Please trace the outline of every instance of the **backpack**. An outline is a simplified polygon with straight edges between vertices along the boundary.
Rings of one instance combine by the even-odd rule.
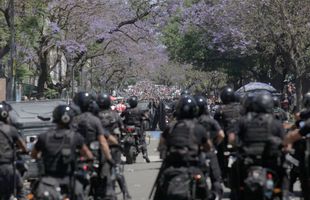
[[[34,187],[33,192],[35,196],[35,199],[40,200],[60,200],[62,199],[60,190],[60,186],[57,180],[51,177],[42,177],[39,182],[38,181]]]
[[[159,180],[154,200],[183,200],[202,199],[206,199],[208,196],[208,188],[206,182],[205,177],[203,173],[199,168],[195,167],[176,167],[170,166],[163,171]],[[199,175],[200,179],[195,180],[196,175]]]
[[[165,170],[164,171],[159,181],[158,190],[159,190],[157,194],[158,195],[163,195],[157,199],[173,200],[190,200],[191,198],[191,179],[190,174],[187,167],[182,167],[178,168],[170,167]],[[156,195],[155,198],[156,200]]]

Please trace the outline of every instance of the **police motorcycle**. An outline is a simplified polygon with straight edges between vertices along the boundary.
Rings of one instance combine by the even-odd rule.
[[[98,185],[100,184],[99,180],[100,168],[100,164],[99,160],[95,159],[96,160],[88,160],[81,157],[76,160],[75,177],[83,186],[85,196],[89,198],[91,198],[91,197],[95,199],[97,195],[99,195],[97,191]],[[90,144],[90,150],[94,152],[99,150],[99,142],[95,141]]]
[[[125,127],[122,133],[121,143],[123,150],[123,154],[126,158],[126,163],[128,164],[132,164],[136,162],[136,159],[140,152],[142,152],[142,142],[144,141],[140,141],[145,137],[141,137],[138,132],[139,131],[144,131],[149,129],[150,127],[150,123],[148,118],[147,117],[143,117],[142,121],[142,125],[141,129],[133,125],[125,125]],[[145,131],[144,133],[141,134],[145,134]]]
[[[275,200],[286,199],[287,192],[283,187],[284,182],[283,177],[283,171],[288,176],[293,165],[298,165],[295,159],[288,153],[284,155],[284,156],[280,153],[275,160],[272,160],[273,164],[277,166],[276,168],[272,167],[265,164],[265,159],[261,155],[249,154],[249,152],[245,153],[240,153],[240,151],[231,154],[231,159],[229,163],[229,167],[231,167],[234,181],[238,184],[235,189],[238,191],[232,192],[232,199],[245,200],[249,199],[254,200]],[[279,149],[281,149],[282,145],[278,145]]]
[[[132,164],[136,162],[136,159],[140,151],[139,146],[139,138],[138,133],[135,126],[134,125],[130,126],[128,124],[125,128],[124,133],[123,131],[122,136],[123,136],[121,142],[123,146],[123,153],[126,158],[126,163],[128,164]]]

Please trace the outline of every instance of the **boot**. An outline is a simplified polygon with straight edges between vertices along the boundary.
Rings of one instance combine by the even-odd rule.
[[[131,200],[132,198],[128,192],[127,192],[123,194],[123,200]]]
[[[143,153],[143,157],[147,163],[150,163],[150,160],[147,154],[148,153]]]

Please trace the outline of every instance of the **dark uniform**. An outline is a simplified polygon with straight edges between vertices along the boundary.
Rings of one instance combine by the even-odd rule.
[[[133,107],[135,108],[127,108],[122,114],[121,112],[121,117],[124,117],[123,123],[124,121],[125,126],[128,125],[135,126],[139,136],[139,146],[140,144],[142,148],[141,148],[144,160],[145,158],[148,163],[149,161],[147,150],[147,146],[145,136],[145,131],[142,126],[143,117],[145,117],[145,113],[137,107]]]
[[[214,116],[214,119],[217,120],[222,127],[226,135],[231,132],[234,132],[235,123],[237,122],[241,115],[240,113],[241,111],[241,105],[237,102],[231,102],[233,103],[226,104],[221,106],[216,112]]]
[[[104,134],[105,137],[107,137],[111,134],[107,130],[103,128],[100,120],[90,112],[85,112],[75,117],[72,123],[72,127],[85,138],[85,143],[89,146],[91,142],[96,141],[97,141],[97,139],[100,134]]]
[[[98,117],[96,117],[92,112],[96,113],[100,110],[96,102],[96,98],[92,95],[86,92],[79,92],[73,97],[73,102],[78,105],[82,113],[74,118],[72,125],[73,129],[84,137],[86,145],[90,147],[92,142],[98,142],[101,147],[97,150],[93,150],[93,154],[100,163],[98,174],[98,178],[93,186],[95,191],[95,196],[106,199],[116,199],[111,178],[111,168],[114,164],[114,162],[110,156],[110,150],[106,141],[106,140],[110,138],[110,134],[107,130],[103,128],[101,123]],[[109,156],[105,157],[104,155]]]
[[[103,134],[107,139],[110,134],[107,129],[104,129],[99,118],[95,116],[89,112],[83,112],[83,113],[75,117],[73,123],[74,130],[79,133],[84,137],[86,145],[89,146],[93,142],[98,141],[98,136]],[[99,176],[101,180],[100,185],[97,185],[98,191],[96,195],[104,197],[104,199],[115,199],[115,193],[113,187],[111,176],[111,166],[107,162],[107,158],[105,158],[101,150],[93,153],[100,162],[100,172]],[[100,194],[99,192],[100,189]]]
[[[298,141],[294,143],[294,147],[298,153],[297,158],[300,162],[299,165],[298,170],[299,168],[298,174],[301,185],[302,190],[304,199],[306,200],[310,200],[310,194],[309,190],[310,184],[310,166],[309,162],[310,156],[309,157],[310,147],[310,142],[308,136],[310,132],[310,122],[309,117],[307,120],[301,123],[300,124],[301,128],[300,126],[299,134],[307,138],[304,140]]]
[[[14,175],[15,175],[17,195],[17,198],[22,198],[22,192],[23,184],[22,179],[18,171],[16,169],[14,173],[13,161],[14,163],[15,154],[14,156],[15,150],[14,152],[15,145],[18,140],[22,140],[16,129],[14,127],[4,123],[4,122],[0,121],[0,199],[9,199],[10,197],[14,192]]]
[[[226,148],[228,135],[235,132],[235,125],[240,117],[241,115],[241,107],[239,103],[237,102],[230,102],[230,103],[223,105],[215,112],[214,119],[218,121],[224,131],[225,135],[226,136],[224,140],[221,144],[217,146],[217,155],[222,174],[222,176],[224,179],[226,184],[228,184],[229,169],[227,168],[228,164],[228,160],[227,159],[224,155]]]
[[[202,114],[198,119],[198,122],[202,125],[203,125],[205,129],[209,132],[210,136],[210,139],[214,142],[215,142],[217,135],[218,132],[222,129],[218,122],[209,115]]]
[[[272,113],[273,103],[270,95],[261,95],[256,98],[255,103],[255,112],[250,112],[240,119],[237,128],[237,136],[239,143],[237,144],[238,152],[244,158],[248,158],[245,160],[238,160],[237,164],[234,166],[234,170],[238,170],[234,173],[234,180],[240,180],[240,183],[232,185],[232,199],[238,199],[242,198],[238,195],[240,186],[244,188],[244,181],[247,176],[246,172],[249,166],[254,165],[262,166],[262,167],[274,170],[279,178],[279,181],[276,186],[284,189],[288,189],[287,181],[284,186],[285,174],[282,166],[280,146],[284,136],[284,130],[281,123],[273,117]],[[262,107],[260,102],[266,103],[266,109]],[[288,190],[282,190],[283,192]]]
[[[307,191],[310,185],[307,181],[305,168],[305,155],[307,144],[306,140],[300,140],[293,143],[293,148],[295,152],[293,156],[299,161],[299,166],[294,166],[291,172],[291,177],[290,175],[291,181],[291,191],[293,191],[293,186],[299,176],[303,193],[303,194],[306,200],[306,195],[308,195],[307,199],[308,198],[310,200],[310,193],[308,194]],[[300,111],[299,116],[300,119],[295,122],[295,126],[302,129],[300,135],[301,133],[304,137],[305,136],[308,128],[308,123],[304,123],[309,119],[310,119],[310,93],[306,93],[303,97],[303,103],[304,109]]]
[[[182,96],[179,101],[176,107],[176,112],[177,122],[172,124],[164,131],[161,137],[160,146],[165,146],[164,158],[162,166],[155,184],[156,190],[154,200],[159,200],[163,199],[167,200],[192,199],[207,199],[207,188],[204,173],[202,167],[207,167],[202,164],[200,157],[203,151],[205,151],[209,140],[209,136],[205,129],[194,119],[198,113],[198,107],[194,98],[190,96]],[[194,177],[199,177],[198,180],[192,178]],[[203,159],[205,162],[205,157]]]
[[[77,158],[76,151],[81,149],[84,143],[84,139],[81,135],[76,133],[69,129],[54,129],[56,130],[51,130],[44,134],[40,134],[38,137],[38,141],[35,145],[35,149],[40,152],[42,152],[42,156],[44,167],[44,176],[41,181],[42,183],[45,180],[50,180],[50,177],[55,178],[63,190],[70,192],[73,185],[72,180],[74,169],[74,163]],[[76,199],[84,199],[82,185],[77,181],[74,183],[75,187],[75,191]]]
[[[195,96],[195,99],[199,108],[198,118],[197,119],[199,124],[201,124],[205,129],[209,135],[211,140],[214,144],[218,141],[216,141],[219,136],[218,135],[222,130],[220,126],[217,121],[212,118],[209,114],[208,108],[207,101],[203,96]],[[212,190],[214,194],[214,195],[220,197],[217,199],[221,199],[223,194],[222,181],[221,173],[218,161],[215,150],[213,149],[206,153],[206,159],[211,161],[210,162],[209,173],[212,184]]]
[[[166,142],[165,142],[167,153],[163,162],[164,168],[162,171],[162,177],[164,173],[165,175],[165,170],[169,170],[175,168],[182,170],[185,170],[181,173],[191,173],[186,170],[193,170],[192,173],[203,173],[201,170],[200,161],[199,159],[200,149],[207,141],[209,137],[205,129],[200,125],[189,120],[181,120],[163,132],[162,137]],[[161,199],[173,200],[166,197],[165,187],[158,185],[154,198],[154,200],[163,200]],[[197,197],[206,198],[207,193],[206,185],[202,184],[200,187],[201,190],[197,190]],[[178,152],[178,149],[185,152],[187,152],[183,154]],[[160,178],[165,179],[165,176]],[[159,178],[159,185],[161,182]],[[191,181],[189,180],[182,180],[185,181]],[[181,191],[184,192],[190,192],[188,191]],[[190,189],[189,187],[184,189]],[[179,198],[174,198],[177,200]]]
[[[223,194],[223,189],[221,185],[222,181],[222,178],[219,164],[218,159],[214,150],[210,150],[212,151],[206,153],[207,157],[210,161],[210,177],[212,184],[212,189],[215,193],[221,197]],[[210,136],[211,141],[215,141],[216,140],[217,134],[220,130],[222,130],[220,126],[217,121],[212,118],[211,116],[202,114],[198,119],[198,123],[202,125]]]
[[[121,132],[123,128],[123,124],[122,120],[117,112],[110,110],[103,110],[98,113],[98,116],[101,121],[104,128],[108,129],[110,133],[118,138],[120,144],[121,136]],[[123,198],[126,199],[131,199],[127,186],[123,172],[122,170],[121,172],[121,162],[122,164],[121,155],[122,153],[119,147],[120,146],[110,146],[111,152],[112,157],[116,163],[116,170],[115,168],[116,174],[116,180],[118,183],[123,194]]]

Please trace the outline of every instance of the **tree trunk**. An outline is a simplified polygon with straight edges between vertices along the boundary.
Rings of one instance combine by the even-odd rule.
[[[41,55],[39,59],[40,61],[40,72],[38,82],[38,97],[43,97],[44,94],[45,84],[47,82],[48,76],[49,75],[48,72],[47,55],[46,51],[42,56]]]
[[[302,85],[303,86],[302,82],[303,78],[303,76],[297,76],[296,79],[296,83],[295,81],[296,87],[296,108],[298,111],[301,109],[302,93],[303,89]]]

